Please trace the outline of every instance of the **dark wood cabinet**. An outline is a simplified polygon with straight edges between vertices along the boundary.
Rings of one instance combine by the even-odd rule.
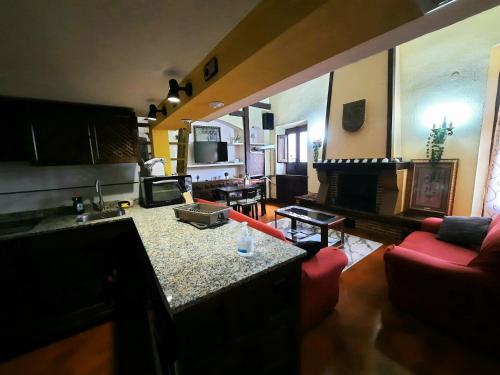
[[[137,124],[135,117],[123,115],[116,115],[112,116],[98,116],[90,122],[90,133],[94,143],[94,155],[96,164],[117,163],[132,163],[137,161],[137,141],[138,137]]]
[[[18,101],[6,98],[0,98],[0,161],[26,161],[31,159],[33,150],[31,145],[29,124],[28,119],[24,117],[27,109]]]
[[[92,152],[89,134],[89,122],[84,118],[75,118],[69,121],[68,116],[64,113],[57,112],[53,113],[45,112],[30,121],[30,125],[34,154],[34,163],[40,165],[60,165],[93,164]]]
[[[133,163],[137,161],[137,122],[134,112],[125,108],[97,106],[10,98],[1,98],[0,103],[0,121],[2,133],[0,140],[0,161],[28,160],[37,165],[67,165],[88,164]]]
[[[308,180],[307,176],[299,175],[276,175],[276,182],[277,200],[282,203],[291,204],[295,204],[295,197],[298,196],[303,195],[308,193]]]
[[[274,374],[288,374],[293,375],[299,373],[300,337],[298,329],[300,290],[300,261],[295,261],[205,301],[174,315],[180,342],[179,359],[177,368],[179,375],[202,374],[239,374],[243,375]]]

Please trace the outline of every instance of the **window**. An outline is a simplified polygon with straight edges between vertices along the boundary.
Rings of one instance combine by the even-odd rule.
[[[287,162],[295,162],[296,160],[297,153],[296,140],[296,133],[290,133],[292,134],[287,134],[287,142],[288,146],[287,155]]]
[[[299,162],[307,162],[307,131],[301,131],[299,134]]]
[[[301,126],[287,129],[286,128],[285,135],[278,135],[277,140],[277,161],[280,163],[286,163],[286,169],[288,174],[295,174],[306,175],[307,171],[307,163],[308,141],[307,126]]]

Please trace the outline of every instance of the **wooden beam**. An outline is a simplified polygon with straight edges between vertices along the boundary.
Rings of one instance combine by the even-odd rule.
[[[182,127],[182,120],[187,118],[195,120],[210,119],[210,114],[220,111],[206,105],[212,101],[220,101],[229,106],[307,69],[399,27],[422,16],[422,12],[413,0],[376,0],[354,1],[316,0],[266,0],[259,3],[206,57],[180,84],[192,83],[194,93],[190,98],[181,92],[181,103],[175,107],[165,100],[158,106],[166,105],[168,117],[156,122],[154,126],[175,129]],[[205,64],[216,55],[219,62],[219,73],[212,79],[206,82],[203,75]],[[255,32],[255,30],[265,30],[265,32]]]
[[[262,102],[259,102],[252,104],[249,106],[253,107],[267,110],[271,110],[271,104]]]
[[[165,159],[165,164],[164,169],[167,176],[171,175],[171,169],[170,148],[168,130],[158,128],[154,128],[150,127],[150,133],[152,152],[152,157],[155,158],[160,158],[160,157]]]
[[[232,116],[240,117],[244,117],[244,111],[233,111],[235,112],[230,112],[229,115]]]
[[[244,141],[245,163],[245,173],[247,176],[249,170],[248,166],[250,161],[250,133],[249,112],[249,108],[244,106],[243,111],[243,133]]]
[[[389,160],[393,157],[392,153],[393,135],[393,105],[395,85],[395,52],[394,48],[388,49],[388,75],[387,98],[387,127],[386,150],[386,156]],[[393,156],[399,156],[398,154]]]
[[[328,89],[327,102],[325,120],[325,126],[323,143],[322,154],[322,160],[326,160],[326,153],[328,136],[328,132],[330,120],[331,104],[332,100],[333,82],[334,76],[334,72],[331,72],[329,76],[329,84]]]

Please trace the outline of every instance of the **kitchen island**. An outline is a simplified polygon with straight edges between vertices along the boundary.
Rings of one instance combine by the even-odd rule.
[[[174,319],[180,340],[178,373],[224,373],[234,371],[241,373],[262,373],[273,370],[295,373],[298,367],[298,334],[300,275],[300,260],[305,254],[303,250],[260,232],[251,229],[255,242],[255,255],[250,258],[239,257],[236,250],[240,224],[233,221],[216,228],[202,230],[176,220],[172,206],[150,209],[134,206],[127,211],[125,216],[82,224],[76,224],[75,215],[55,215],[46,218],[29,232],[8,237],[27,236],[85,226],[105,226],[107,221],[133,220]]]

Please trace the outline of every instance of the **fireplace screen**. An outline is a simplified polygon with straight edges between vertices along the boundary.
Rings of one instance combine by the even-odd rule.
[[[377,188],[378,176],[374,175],[342,174],[338,175],[337,200],[337,205],[345,208],[365,211],[376,212]]]

